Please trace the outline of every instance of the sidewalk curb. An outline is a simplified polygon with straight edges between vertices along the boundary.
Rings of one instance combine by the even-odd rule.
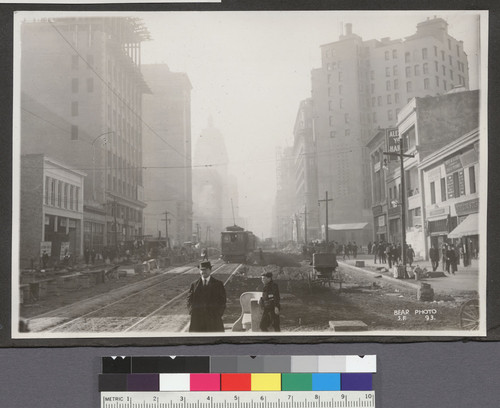
[[[419,281],[412,281],[409,279],[397,279],[390,276],[386,276],[381,273],[375,272],[362,268],[351,265],[341,261],[338,261],[338,264],[349,269],[360,272],[364,273],[373,277],[376,276],[380,276],[384,279],[394,284],[405,286],[412,289],[417,290],[420,288],[420,284],[415,282],[421,282]]]

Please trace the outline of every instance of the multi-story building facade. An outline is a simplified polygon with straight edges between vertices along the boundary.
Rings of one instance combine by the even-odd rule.
[[[442,94],[456,86],[468,87],[469,82],[467,56],[463,49],[463,43],[448,35],[446,21],[440,18],[433,18],[419,23],[415,34],[404,39],[392,40],[388,38],[365,41],[353,32],[350,24],[346,24],[346,34],[340,36],[338,41],[321,46],[322,66],[312,71],[312,95],[314,111],[318,172],[318,190],[320,194],[327,190],[333,198],[329,219],[335,224],[366,222],[372,227],[369,156],[365,146],[380,128],[387,128],[395,125],[400,110],[413,98]]]
[[[428,254],[429,243],[425,233],[435,228],[434,233],[442,233],[443,224],[434,228],[433,221],[446,220],[445,231],[450,232],[456,224],[457,219],[448,219],[449,213],[442,209],[425,210],[425,194],[430,188],[421,174],[420,166],[422,162],[426,162],[428,157],[445,146],[452,146],[462,137],[478,128],[479,124],[479,91],[461,91],[457,89],[445,95],[412,99],[398,114],[397,135],[403,138],[403,153],[414,156],[404,158],[406,241],[411,244],[417,255],[424,257]],[[375,228],[374,239],[401,243],[402,223],[401,219],[402,211],[401,171],[399,159],[383,154],[390,150],[385,129],[381,129],[368,144],[370,155],[372,194],[372,211]],[[439,185],[439,190],[443,195],[448,184],[443,172],[438,181],[432,180],[435,185]],[[441,174],[437,169],[434,174]]]
[[[21,242],[19,255],[21,269],[39,265],[44,250],[49,258],[48,266],[53,266],[58,263],[68,254],[78,257],[83,254],[83,194],[85,174],[42,154],[21,155],[20,201],[21,205],[20,218],[20,232]]]
[[[83,206],[84,217],[85,247],[102,241],[102,246],[93,248],[99,252],[104,245],[119,248],[121,243],[132,240],[143,234],[142,167],[142,94],[149,91],[140,71],[140,43],[148,38],[148,33],[138,19],[130,18],[85,17],[81,18],[61,18],[23,22],[21,29],[21,68],[20,76],[21,90],[29,104],[21,106],[21,153],[45,153],[55,159],[85,171]],[[63,133],[54,131],[46,112],[63,119],[69,124]],[[26,128],[34,125],[35,130]]]
[[[371,196],[373,219],[373,239],[377,242],[388,242],[388,212],[389,204],[387,195],[386,176],[388,169],[388,156],[383,155],[387,150],[387,146],[386,129],[381,129],[368,142],[367,147],[370,157],[371,192]]]
[[[426,220],[425,225],[425,246],[427,250],[432,246],[439,249],[444,242],[453,243],[462,249],[463,261],[469,263],[479,255],[479,138],[479,129],[474,129],[426,157],[419,164],[418,168],[423,187],[422,213]]]
[[[300,103],[294,128],[294,136],[293,155],[295,187],[295,201],[293,210],[296,234],[298,242],[309,241],[321,238],[321,231],[319,223],[318,197],[317,182],[317,169],[314,139],[314,128],[312,112],[312,99],[306,99]]]
[[[186,73],[171,72],[167,64],[153,64],[141,66],[141,71],[152,92],[143,97],[143,117],[148,126],[143,128],[144,182],[144,201],[147,205],[144,215],[144,231],[146,235],[165,236],[167,227],[165,223],[169,222],[168,229],[170,246],[178,246],[187,241],[191,241],[193,220],[192,187],[191,130],[191,84]],[[165,221],[165,212],[170,220]]]
[[[276,177],[277,183],[277,190],[273,215],[275,228],[275,235],[278,243],[282,243],[290,241],[296,241],[297,237],[297,232],[296,217],[294,212],[295,208],[295,176],[293,147],[288,146],[286,147],[277,149],[276,153],[277,171]]]

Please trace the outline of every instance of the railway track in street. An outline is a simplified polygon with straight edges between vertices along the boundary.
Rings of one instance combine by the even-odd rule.
[[[48,312],[30,319],[30,331],[57,333],[97,333],[104,332],[109,333],[163,331],[175,332],[182,331],[189,319],[186,307],[185,298],[190,285],[199,275],[199,269],[194,266],[187,266],[172,269],[147,279],[83,301]],[[213,275],[225,281],[237,270],[237,266],[216,262],[214,266]]]

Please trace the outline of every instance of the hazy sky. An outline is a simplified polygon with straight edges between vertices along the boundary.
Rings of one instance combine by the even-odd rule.
[[[386,37],[403,38],[415,32],[417,23],[435,15],[447,19],[449,34],[462,41],[469,58],[471,89],[477,89],[478,23],[477,14],[460,12],[325,12],[188,12],[148,13],[141,15],[152,36],[152,40],[142,44],[142,63],[167,63],[171,70],[187,73],[192,83],[192,137],[195,144],[210,115],[225,139],[230,159],[230,171],[237,176],[239,183],[239,213],[247,220],[247,227],[259,235],[271,236],[271,208],[274,201],[276,188],[276,147],[291,143],[295,118],[300,101],[310,96],[310,75],[312,69],[320,67],[320,45],[338,40],[343,24],[352,23],[354,32],[366,40]]]

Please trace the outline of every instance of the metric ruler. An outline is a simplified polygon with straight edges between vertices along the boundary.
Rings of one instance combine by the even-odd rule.
[[[101,408],[366,408],[375,408],[375,391],[370,391],[232,391],[203,392],[199,391],[181,392],[159,391],[122,391],[118,392],[101,392]]]

